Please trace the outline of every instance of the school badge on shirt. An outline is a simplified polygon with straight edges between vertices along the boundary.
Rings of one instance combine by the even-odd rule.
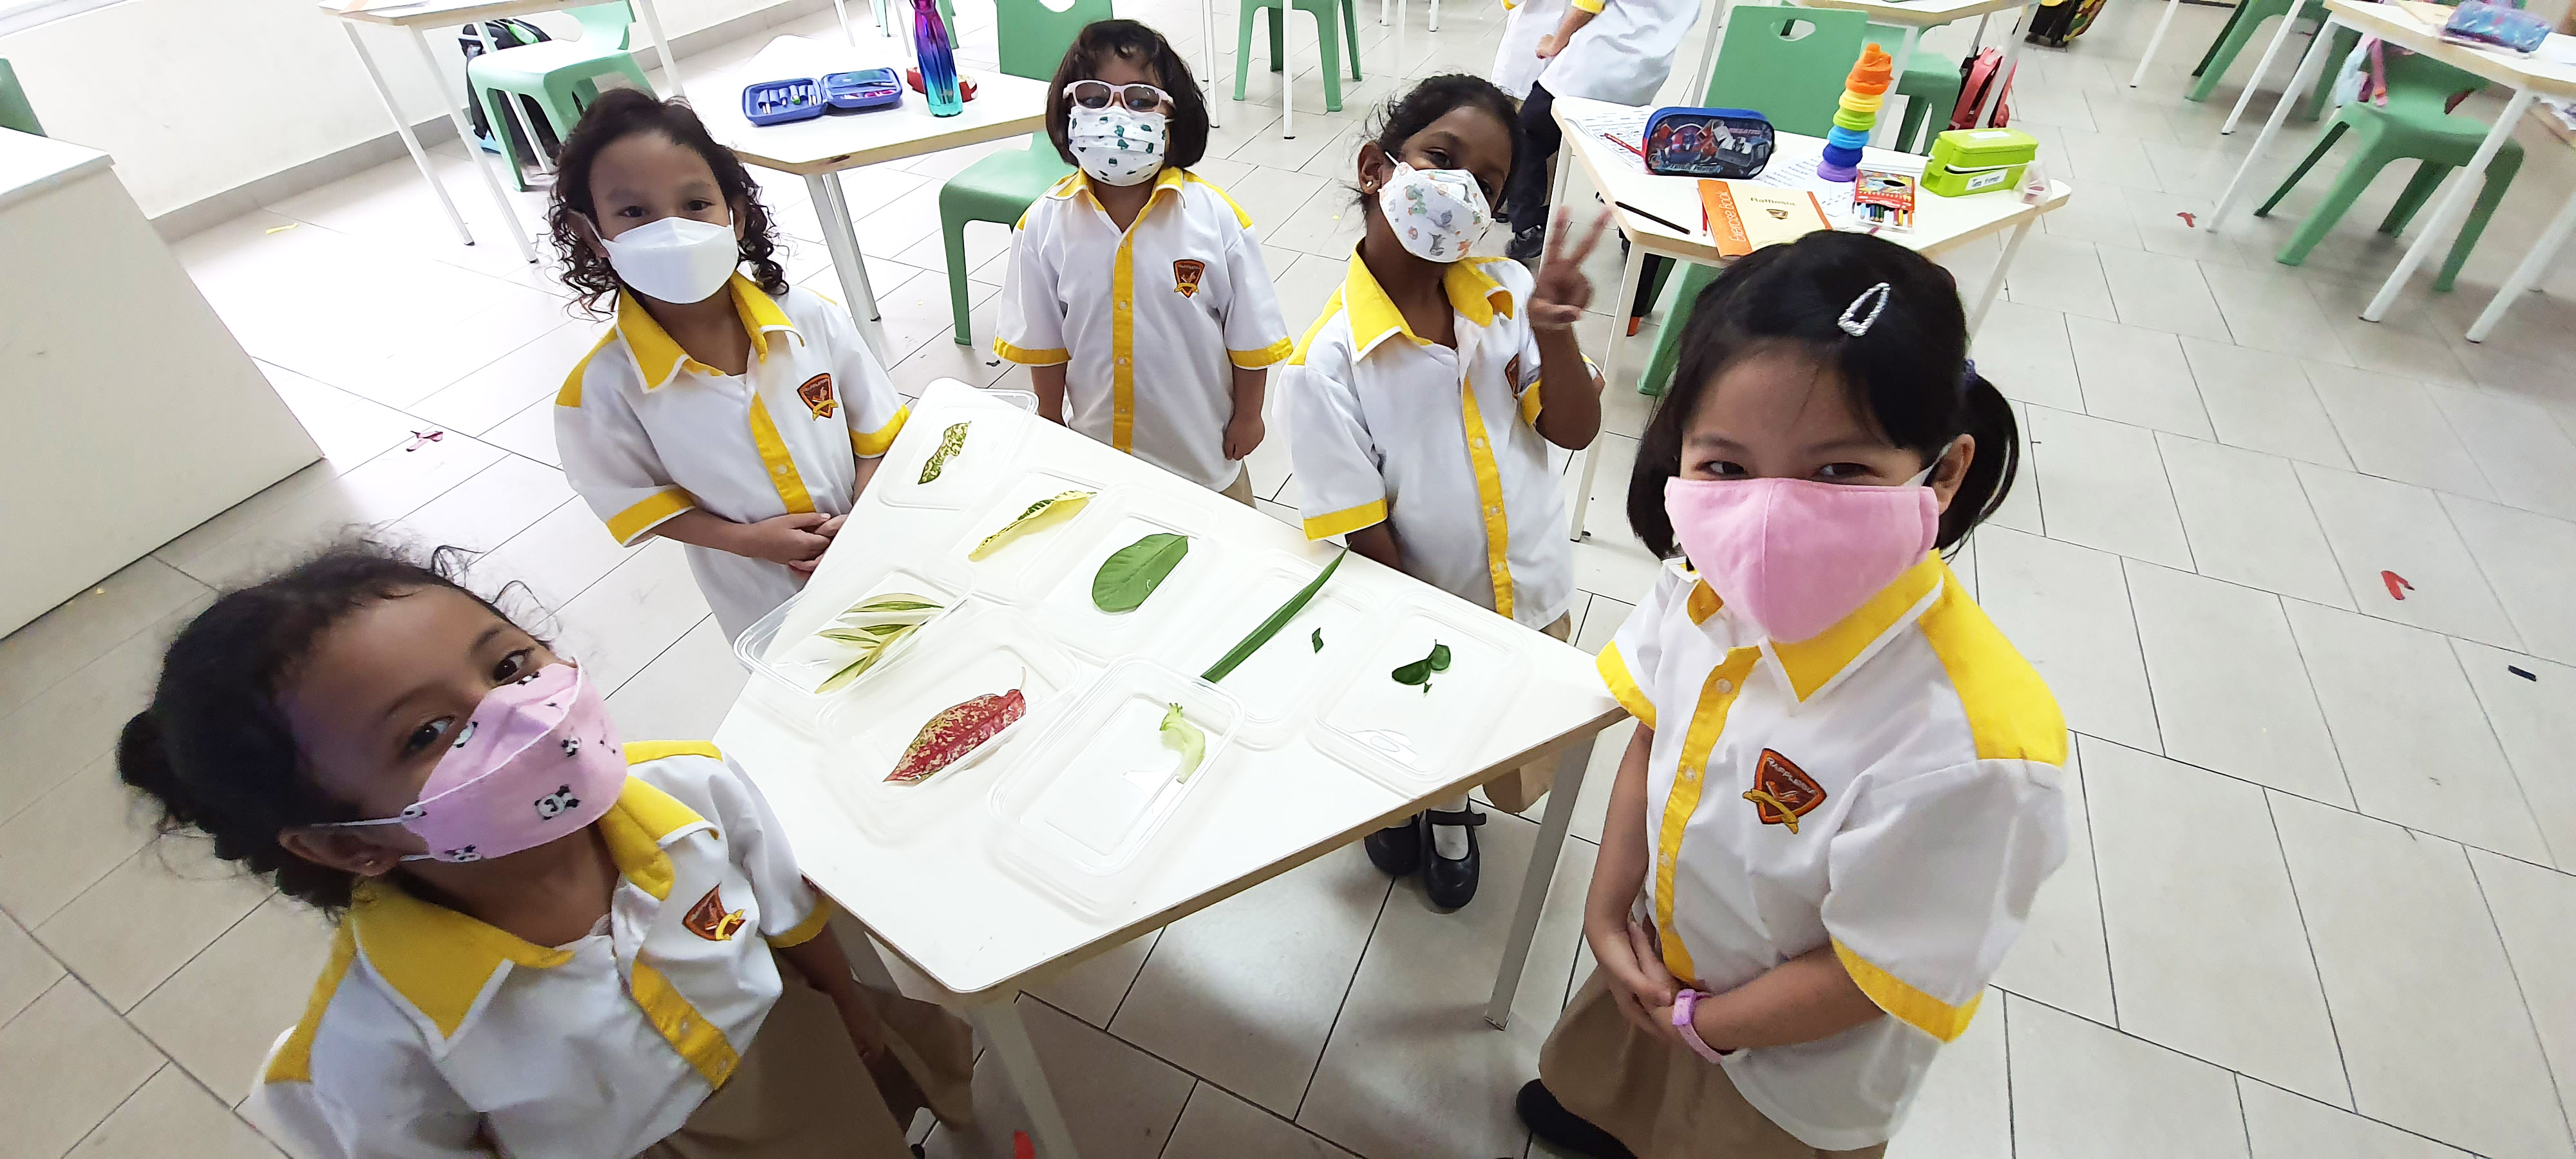
[[[746,921],[742,910],[727,910],[721,900],[720,888],[713,888],[689,909],[682,919],[683,928],[705,940],[714,941],[730,940]]]
[[[1180,259],[1174,261],[1175,292],[1186,298],[1194,298],[1200,287],[1206,267],[1204,262],[1196,259]]]
[[[1825,790],[1795,764],[1774,750],[1766,749],[1761,753],[1757,766],[1754,787],[1741,796],[1751,803],[1763,824],[1785,824],[1792,835],[1799,831],[1799,818],[1810,812],[1827,797]]]
[[[831,376],[827,373],[815,375],[798,388],[798,396],[809,408],[816,419],[827,419],[832,417],[837,408]]]

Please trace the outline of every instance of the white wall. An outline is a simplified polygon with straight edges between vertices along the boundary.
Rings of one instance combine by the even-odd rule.
[[[0,56],[10,60],[49,135],[106,151],[114,157],[118,174],[147,215],[156,216],[389,133],[391,125],[337,22],[310,0],[126,0],[0,38]],[[439,117],[443,88],[424,68],[407,31],[361,28],[396,97],[415,123]],[[663,0],[656,6],[669,36],[677,37],[771,6],[772,0]],[[432,37],[452,87],[460,76],[453,26]],[[569,27],[560,19],[539,18],[555,32]],[[645,39],[639,22],[634,39],[641,48]]]

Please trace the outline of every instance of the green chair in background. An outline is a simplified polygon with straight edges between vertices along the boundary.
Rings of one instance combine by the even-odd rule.
[[[1937,116],[1937,125],[1944,127],[1957,103],[1962,85],[1957,63],[1923,50],[1918,36],[1917,49],[1903,76],[1898,77],[1894,92],[1907,98],[1903,122],[1892,142],[1899,149],[1908,148],[1921,132],[1921,142],[1910,147],[1928,149],[1930,134],[1941,130],[1929,126]],[[1894,57],[1904,41],[1904,28],[1873,23],[1868,25],[1864,41],[1877,44]]]
[[[1014,225],[1037,198],[1075,170],[1063,163],[1045,132],[1032,133],[1024,148],[996,150],[947,180],[940,193],[939,202],[956,344],[971,345],[967,266],[963,233],[967,222],[980,221]],[[997,0],[998,66],[1003,73],[1049,82],[1080,29],[1091,23],[1112,18],[1112,0],[1076,0],[1059,13],[1038,0]]]
[[[640,90],[653,91],[628,46],[634,11],[626,0],[567,10],[584,31],[579,40],[541,42],[484,53],[468,61],[468,82],[511,163],[510,168],[522,191],[529,188],[521,168],[534,158],[519,157],[513,135],[506,131],[514,97],[532,97],[544,114],[558,141],[567,138],[588,104],[597,98],[596,78],[621,75]]]
[[[1747,5],[1734,8],[1729,17],[1703,105],[1760,110],[1779,131],[1822,137],[1828,132],[1851,69],[1870,33],[1865,13],[1805,7]],[[1675,307],[1660,332],[1651,361],[1637,388],[1642,395],[1661,396],[1677,356],[1676,340],[1700,291],[1716,276],[1718,268],[1690,262],[1683,273]],[[1671,264],[1650,257],[1641,304],[1658,300]],[[1950,100],[1941,106],[1944,115],[1956,101],[1957,77],[1952,76]]]
[[[1312,14],[1317,24],[1327,111],[1341,112],[1340,71],[1343,46],[1347,44],[1351,80],[1362,80],[1355,0],[1287,0],[1296,9]],[[1271,17],[1269,25],[1270,71],[1283,72],[1284,34],[1287,8],[1281,0],[1241,0],[1238,25],[1237,64],[1234,99],[1240,101],[1245,98],[1253,35],[1258,15],[1267,10]]]
[[[2265,217],[2349,129],[2359,147],[2327,193],[2275,258],[2282,264],[2298,266],[2387,164],[2400,159],[2417,159],[2419,168],[2377,230],[2391,236],[2402,232],[2451,170],[2471,162],[2490,127],[2474,118],[2446,113],[2444,106],[2451,95],[2484,87],[2484,80],[2427,56],[2388,54],[2386,107],[2359,99],[2342,107],[2314,149],[2255,213]],[[2436,291],[2452,290],[2457,275],[2519,169],[2525,152],[2519,144],[2507,139],[2488,166],[2483,187],[2434,282]]]
[[[2262,24],[2276,18],[2305,20],[2322,26],[2328,14],[2322,0],[2241,0],[2193,73],[2199,80],[2186,95],[2190,101],[2204,102],[2245,48],[2254,40]],[[2337,41],[2305,104],[2296,113],[2301,119],[2313,121],[2322,114],[2340,64],[2360,38],[2357,31],[2339,28]]]
[[[8,61],[0,58],[0,128],[41,136],[45,134]]]

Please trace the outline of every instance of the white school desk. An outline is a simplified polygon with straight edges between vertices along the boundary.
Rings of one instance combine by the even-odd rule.
[[[1903,40],[1893,59],[1893,76],[1900,84],[1923,31],[1973,17],[1982,19],[1994,13],[2020,9],[2019,23],[2005,32],[2001,76],[2012,77],[2023,42],[2017,33],[2040,6],[2039,0],[1793,0],[1802,6],[1863,12],[1874,22],[1903,28]],[[2005,84],[1990,85],[1978,111],[1977,125],[1990,125]],[[1718,32],[1712,24],[1702,64],[1703,78],[1713,65]],[[1925,136],[1941,131],[1932,118],[1926,118]],[[1910,143],[1891,139],[1889,143],[1901,148]]]
[[[1565,145],[1560,157],[1571,157],[1594,186],[1629,245],[1607,350],[1599,360],[1608,389],[1620,389],[1619,357],[1625,342],[1625,326],[1617,324],[1633,300],[1648,255],[1707,265],[1726,263],[1706,230],[1679,232],[1615,204],[1621,201],[1685,226],[1702,221],[1703,209],[1696,179],[1650,175],[1622,160],[1617,148],[1575,127],[1576,120],[1637,109],[1588,99],[1560,98],[1553,111]],[[2072,195],[2069,185],[2053,180],[2049,197],[2037,204],[2024,203],[2016,191],[2008,189],[1955,198],[1919,193],[1913,230],[1880,235],[1932,257],[1982,238],[2010,230],[2000,256],[1968,321],[1972,339],[2001,287],[2023,239],[2041,215],[2063,207]],[[1585,537],[1585,522],[1597,456],[1586,448],[1568,536],[1579,541]],[[1563,205],[1570,166],[1559,161],[1553,204]],[[1781,139],[1815,140],[1783,132]]]
[[[2511,90],[2512,94],[2470,162],[2450,175],[2434,210],[2361,317],[2375,323],[2383,318],[2406,283],[2439,244],[2446,244],[2461,223],[2491,161],[2537,96],[2576,96],[2576,54],[2570,54],[2571,37],[2555,35],[2541,53],[2526,59],[2441,41],[2438,28],[2397,5],[2347,0],[2326,0],[2329,16],[2211,215],[2208,229],[2221,230],[2228,212],[2247,192],[2248,178],[2299,93],[2310,87],[2326,64],[2334,28],[2342,26],[2428,56]],[[2468,332],[2470,340],[2483,341],[2515,298],[2532,287],[2576,224],[2576,197],[2571,197]],[[2260,78],[2259,72],[2247,82],[2249,90]]]
[[[1233,743],[1196,774],[1200,780],[1134,870],[1138,894],[1114,919],[1093,919],[1040,893],[996,860],[994,845],[1009,831],[986,805],[986,786],[1007,775],[1033,737],[1021,734],[978,764],[939,775],[976,779],[974,792],[952,794],[905,821],[937,836],[899,844],[883,843],[854,821],[827,780],[837,772],[815,739],[816,708],[756,674],[713,739],[756,780],[787,831],[803,872],[880,942],[947,991],[940,1000],[963,1010],[985,1033],[1035,1127],[1040,1155],[1072,1159],[1076,1153],[1012,1000],[1033,982],[1242,892],[1512,767],[1554,756],[1557,770],[1487,1018],[1499,1027],[1508,1015],[1597,733],[1626,715],[1603,687],[1590,655],[1353,554],[1345,559],[1322,592],[1366,609],[1426,598],[1483,620],[1525,667],[1514,698],[1467,762],[1479,771],[1410,798],[1318,752],[1302,731],[1268,750]],[[1331,544],[1309,544],[1298,529],[950,380],[927,390],[887,459],[895,470],[941,436],[941,407],[973,407],[971,439],[1002,437],[1002,423],[1025,424],[1011,472],[1056,471],[1189,508],[1206,535],[1232,548],[1289,553],[1312,567],[1332,557]],[[784,631],[810,631],[824,609],[857,599],[888,565],[929,569],[981,525],[982,503],[957,512],[893,505],[883,475],[858,504],[805,590],[818,610],[789,618]],[[1282,633],[1270,646],[1307,648],[1307,640]],[[1048,618],[1027,616],[1040,635],[1051,630]],[[1079,521],[1040,535],[1080,529]]]
[[[838,175],[845,170],[1042,130],[1046,105],[1046,83],[988,68],[969,73],[979,92],[955,117],[933,117],[922,94],[906,88],[901,104],[889,109],[827,115],[788,124],[756,127],[742,116],[739,93],[748,83],[871,67],[907,68],[911,53],[896,40],[860,35],[854,44],[792,36],[779,37],[748,61],[696,82],[690,98],[713,137],[745,162],[802,176],[806,181],[833,265],[854,320],[873,338],[880,314],[864,267],[850,203]],[[863,190],[860,213],[877,207]]]
[[[481,24],[488,20],[575,7],[584,0],[422,0],[414,3],[378,4],[371,8],[349,8],[350,0],[323,0],[319,7],[327,15],[338,18],[401,139],[465,245],[474,245],[474,238],[446,190],[431,169],[426,154],[355,25],[363,23],[410,30],[424,66],[436,77],[446,112],[462,146],[477,165],[498,212],[524,260],[533,263],[538,257],[501,183],[495,159],[480,148],[462,108],[475,102],[460,75],[434,52],[429,37],[430,28]],[[652,0],[635,0],[634,7],[663,65],[663,84],[676,92],[680,86],[680,74]],[[519,117],[518,102],[509,101],[514,120]],[[455,101],[445,100],[451,92],[458,94]],[[494,125],[496,135],[506,129]]]

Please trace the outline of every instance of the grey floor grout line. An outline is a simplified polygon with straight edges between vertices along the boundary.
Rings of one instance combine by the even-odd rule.
[[[2299,896],[2297,876],[2289,862],[2285,842],[2280,833],[2271,795],[2267,790],[2262,796],[2268,824],[2272,827],[2285,881],[2290,887],[2295,914],[2298,918],[2303,942],[2308,947],[2312,975],[2316,981],[2321,1004],[2324,1008],[2346,1086],[2347,1101],[2357,1111],[2359,1101],[2351,1080],[2351,1065],[2340,1041],[2340,1029],[2322,977],[2322,965],[2314,939],[2304,914],[2304,903]]]
[[[2562,1125],[2572,1137],[2576,1137],[2576,1114],[2571,1114],[2565,1091],[2556,1073],[2560,1065],[2551,1059],[2546,1045],[2547,1039],[2529,1000],[2530,987],[2523,981],[2520,968],[2515,963],[2510,944],[2504,941],[2501,921],[2497,917],[2482,876],[2478,874],[2475,859],[2467,857],[2464,850],[2463,857],[2497,938],[2498,948],[2505,960],[2509,976],[2514,978],[2518,997],[2522,1003],[2552,1091],[2558,1096]]]

